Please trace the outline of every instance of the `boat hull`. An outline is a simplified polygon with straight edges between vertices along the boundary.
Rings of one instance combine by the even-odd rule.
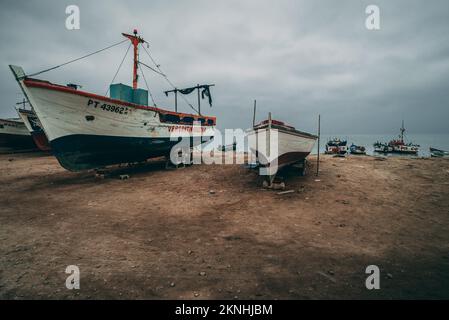
[[[45,134],[46,133],[42,130],[38,131],[35,131],[31,132],[31,135],[34,142],[38,148],[39,150],[47,152],[51,150],[51,148],[49,142]]]
[[[353,155],[366,155],[366,152],[364,151],[351,151],[349,152]]]
[[[154,157],[169,156],[171,150],[179,141],[172,141],[168,138],[143,138],[110,136],[88,135],[70,135],[51,140],[51,148],[53,153],[63,168],[72,171],[79,171],[99,168],[121,163],[141,162]]]
[[[0,147],[5,149],[18,150],[24,150],[35,149],[36,147],[30,135],[23,122],[17,121],[16,120],[0,119]]]
[[[2,148],[14,150],[28,150],[35,149],[36,147],[33,141],[30,136],[21,135],[13,134],[8,134],[0,133],[0,148]]]
[[[26,127],[30,133],[33,140],[39,150],[44,151],[51,151],[50,145],[48,139],[43,130],[42,125],[39,120],[34,111],[30,110],[22,109],[17,109],[18,113],[22,119]]]

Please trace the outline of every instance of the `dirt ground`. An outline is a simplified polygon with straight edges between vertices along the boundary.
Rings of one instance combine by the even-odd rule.
[[[233,299],[348,299],[449,298],[449,161],[442,159],[415,159],[393,158],[383,161],[368,157],[334,158],[322,155],[321,173],[318,178],[310,172],[305,178],[292,173],[285,176],[286,190],[293,189],[294,193],[279,195],[277,191],[262,189],[258,174],[239,165],[198,165],[176,170],[165,170],[162,162],[154,162],[141,168],[119,170],[104,179],[95,178],[92,172],[74,173],[63,170],[53,157],[40,154],[0,155],[0,299],[7,299]],[[381,271],[380,290],[367,290],[365,285],[367,265],[377,265]],[[81,290],[68,290],[65,286],[67,265],[79,266],[81,278]],[[129,180],[118,180],[117,173],[130,174]]]

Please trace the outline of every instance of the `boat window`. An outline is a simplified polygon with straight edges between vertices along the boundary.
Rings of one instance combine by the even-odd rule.
[[[180,120],[178,115],[168,114],[160,114],[160,118],[162,122],[171,122],[178,123]]]
[[[194,118],[192,117],[183,117],[183,119],[182,119],[184,123],[193,124]]]

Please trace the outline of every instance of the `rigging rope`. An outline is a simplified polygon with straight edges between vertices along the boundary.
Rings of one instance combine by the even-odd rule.
[[[146,79],[144,73],[142,69],[140,69],[141,71],[141,73],[144,79],[144,81],[146,85],[148,92],[149,93],[154,106],[157,107],[157,105],[152,94],[150,90]]]
[[[127,55],[132,44],[133,43],[130,43],[122,60],[109,86],[108,87],[107,92],[106,90],[105,96],[107,96],[109,92],[110,88],[110,85],[112,85],[122,66]]]
[[[163,76],[163,77],[167,82],[173,89],[177,89],[175,85],[170,81],[165,73],[161,70],[160,65],[156,63],[156,62],[148,51],[142,43],[141,45],[142,47],[158,70],[159,70],[159,72],[155,71],[159,74]],[[189,107],[197,113],[199,113],[197,109],[193,107],[193,106],[184,95],[181,95],[181,97],[189,106]]]
[[[30,75],[26,75],[27,77],[31,77],[50,71],[69,64],[80,60],[88,57],[106,50],[121,44],[129,40],[126,39],[119,42],[104,48],[88,54],[83,56],[69,61],[64,63],[47,69],[34,73]]]
[[[154,72],[161,75],[165,77],[165,74],[162,73],[158,71],[144,63],[140,61],[138,61],[138,64],[142,65],[148,68]]]

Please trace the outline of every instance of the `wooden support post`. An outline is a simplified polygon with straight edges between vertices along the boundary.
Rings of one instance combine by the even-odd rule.
[[[256,100],[254,100],[254,104],[253,117],[253,128],[255,125],[256,111],[256,102],[257,104]]]
[[[177,112],[177,93],[178,91],[176,87],[175,89],[175,93],[174,91],[175,95],[175,112]]]
[[[200,100],[200,88],[199,84],[197,84],[198,96],[198,111],[199,115],[201,115],[201,111]]]
[[[317,160],[317,167],[316,176],[320,175],[319,174],[319,167],[320,161],[319,163],[320,157],[320,114],[318,117],[318,139]]]

